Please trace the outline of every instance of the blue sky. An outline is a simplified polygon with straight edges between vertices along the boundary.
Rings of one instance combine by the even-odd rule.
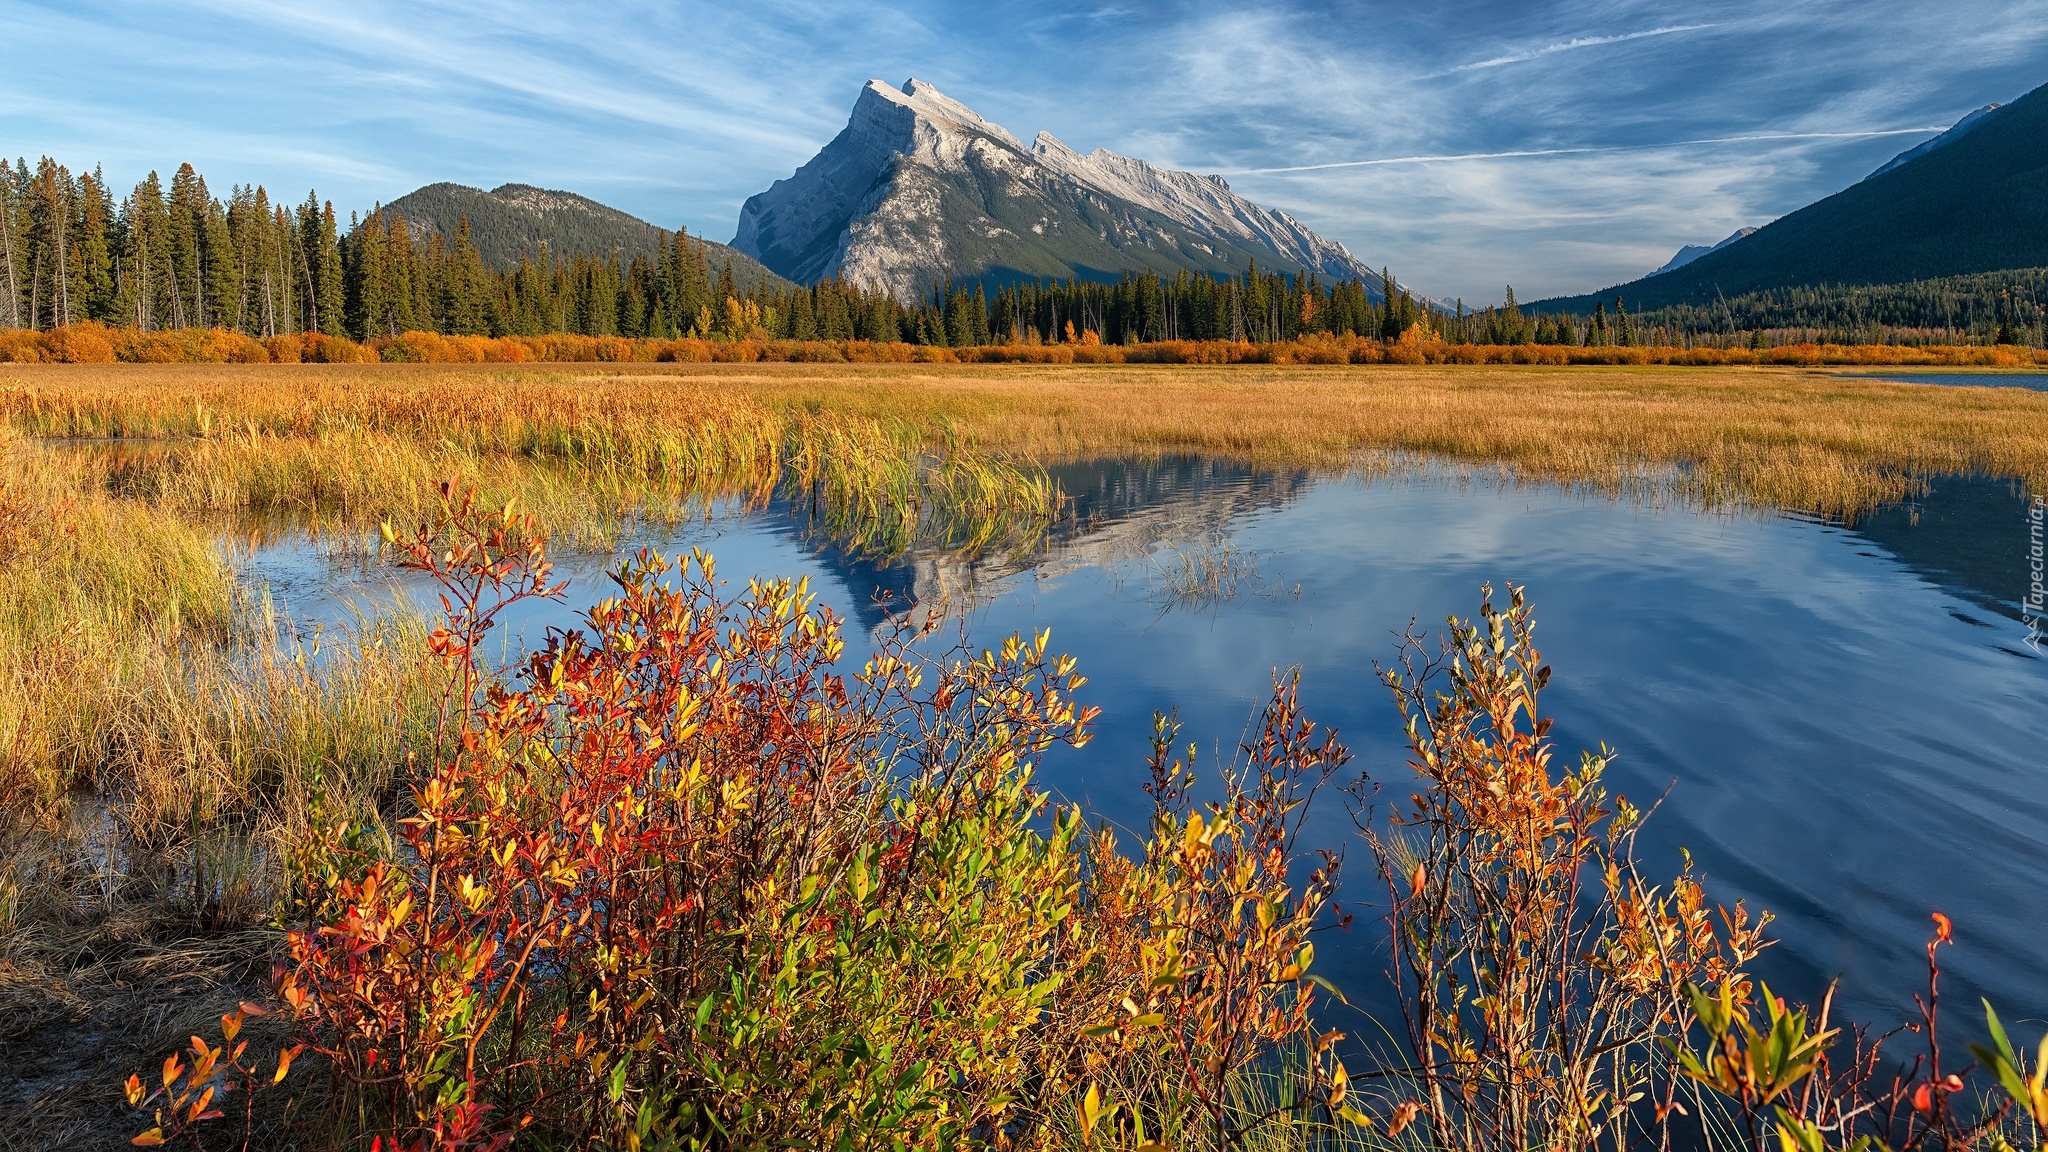
[[[662,224],[729,240],[743,199],[791,171],[838,131],[863,81],[921,76],[1025,138],[1046,129],[1080,150],[1106,147],[1180,168],[1224,173],[1243,194],[1288,211],[1430,294],[1494,302],[1509,282],[1522,298],[1600,288],[1657,267],[1679,244],[1710,242],[1834,192],[1965,112],[2048,83],[2048,0],[1702,0],[1684,5],[1616,0],[1226,4],[942,3],[492,3],[412,2],[0,0],[0,151],[104,166],[117,188],[188,159],[217,187],[255,182],[291,199],[313,186],[347,210],[442,179],[488,187],[511,180],[579,191]]]

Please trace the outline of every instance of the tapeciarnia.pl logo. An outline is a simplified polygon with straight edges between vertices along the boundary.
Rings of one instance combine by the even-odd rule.
[[[2022,605],[2022,613],[2028,628],[2027,643],[2038,653],[2043,652],[2043,642],[2048,639],[2048,560],[2044,560],[2044,518],[2048,518],[2048,495],[2036,494],[2031,502],[2028,515],[2030,581]]]

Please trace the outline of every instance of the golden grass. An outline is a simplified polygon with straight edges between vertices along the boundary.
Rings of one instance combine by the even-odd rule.
[[[1989,472],[2048,488],[2048,395],[2020,389],[1901,384],[1782,368],[823,365],[655,365],[563,367],[352,365],[22,365],[0,372],[0,420],[30,435],[180,437],[157,455],[107,472],[116,488],[183,511],[257,511],[361,526],[382,517],[415,518],[428,480],[452,475],[522,499],[560,530],[573,523],[600,535],[623,514],[677,514],[691,495],[721,485],[752,491],[795,468],[808,486],[836,487],[846,508],[889,505],[888,485],[917,487],[918,457],[1038,465],[1096,456],[1207,452],[1262,464],[1341,466],[1368,452],[1428,454],[1556,481],[1614,488],[1640,484],[1647,474],[1687,499],[1714,506],[1741,503],[1849,517],[1912,491],[1916,477],[1943,472]],[[961,508],[1001,500],[1032,509],[1040,498],[1014,496],[1029,467],[999,472],[949,498]]]
[[[801,406],[950,427],[979,449],[1046,463],[1108,455],[1213,454],[1270,466],[1341,466],[1367,451],[1424,454],[1507,469],[1536,478],[1615,489],[1637,486],[1649,474],[1687,499],[1714,506],[1739,503],[1849,517],[1910,493],[1917,477],[1946,472],[1985,472],[2048,488],[2048,395],[2023,389],[1906,384],[1774,368],[1300,367],[1155,368],[1129,367],[972,369],[921,366],[911,369],[824,372],[801,369],[704,372],[684,379],[739,388],[766,407]]]

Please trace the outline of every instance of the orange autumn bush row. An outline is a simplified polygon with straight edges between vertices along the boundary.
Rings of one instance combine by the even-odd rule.
[[[310,333],[261,339],[224,329],[186,329],[144,332],[88,322],[46,331],[0,330],[0,363],[68,363],[101,364],[121,362],[156,364],[197,363],[375,363],[378,357],[373,350],[343,338]]]
[[[1679,366],[1763,365],[1816,366],[2048,367],[2048,351],[2009,346],[1936,346],[1801,344],[1759,349],[1594,346],[1449,344],[1411,334],[1397,341],[1319,334],[1285,342],[1176,341],[1109,346],[1092,340],[952,348],[893,342],[669,339],[557,334],[538,336],[446,336],[422,331],[376,337],[364,343],[312,332],[261,339],[222,329],[143,332],[84,323],[48,331],[0,330],[0,362],[82,363],[648,363],[655,362],[728,363],[835,362],[862,363],[1233,364],[1303,365],[1392,364]]]

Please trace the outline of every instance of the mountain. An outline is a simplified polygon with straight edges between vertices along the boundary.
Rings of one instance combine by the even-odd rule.
[[[1866,179],[1874,178],[1957,140],[1984,122],[1986,118],[2004,106],[1993,102],[1965,116],[1949,129],[1933,138],[1897,155],[1875,170]]]
[[[421,188],[383,206],[384,211],[401,213],[415,234],[430,230],[452,236],[466,216],[472,239],[486,263],[502,269],[515,266],[521,255],[538,256],[544,243],[548,252],[557,256],[606,255],[616,251],[623,262],[638,254],[655,255],[664,244],[664,231],[643,220],[580,195],[519,184],[505,184],[488,192],[455,183],[435,183]],[[708,260],[715,270],[730,260],[739,283],[750,286],[765,275],[776,284],[781,281],[750,257],[715,242],[706,242]]]
[[[1285,213],[1263,208],[1233,193],[1222,178],[1174,171],[1103,150],[1081,155],[1044,132],[1028,148],[1006,131],[919,79],[898,88],[871,80],[859,95],[846,128],[794,174],[746,201],[732,246],[798,283],[835,275],[909,299],[942,282],[966,279],[1000,282],[1054,278],[1109,279],[1130,271],[1235,274],[1251,260],[1275,270],[1376,283],[1374,271],[1337,243],[1322,238]]]
[[[1758,231],[1756,227],[1743,227],[1714,245],[1684,245],[1666,264],[1649,274],[1653,276],[1669,272],[1686,265],[1708,253],[1725,247]]]
[[[2048,85],[1994,111],[1975,113],[1953,129],[1855,185],[1768,224],[1751,235],[1672,270],[1584,296],[1554,298],[1524,305],[1534,311],[1584,313],[1620,295],[1633,311],[1682,304],[1706,305],[1741,294],[1806,285],[1874,285],[2048,265]]]

